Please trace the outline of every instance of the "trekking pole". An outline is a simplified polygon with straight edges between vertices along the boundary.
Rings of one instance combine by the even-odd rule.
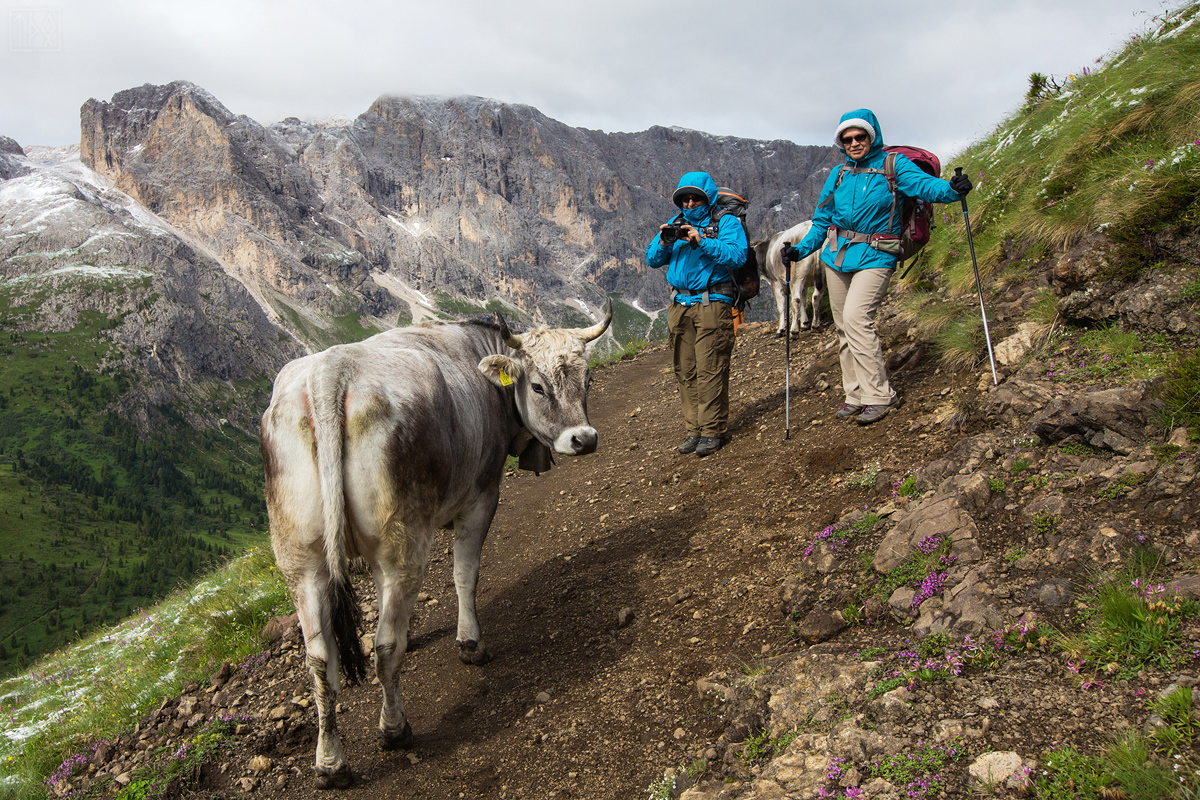
[[[966,199],[964,195],[960,198],[971,256],[980,304],[983,323],[994,384],[998,386],[998,380],[995,363],[994,353],[990,335],[982,291],[981,281],[974,249]],[[962,175],[962,167],[955,167],[955,176]]]
[[[785,338],[785,440],[790,439],[790,330],[791,302],[790,287],[791,261],[786,257],[790,242],[784,241],[781,252],[785,271],[785,328],[784,332]]]

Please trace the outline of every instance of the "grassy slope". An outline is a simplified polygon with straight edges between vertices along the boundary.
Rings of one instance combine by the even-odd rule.
[[[1027,279],[1032,264],[1067,249],[1088,234],[1104,229],[1122,248],[1119,268],[1105,278],[1131,278],[1147,268],[1180,269],[1148,242],[1153,235],[1166,229],[1184,233],[1200,227],[1200,82],[1195,67],[1200,61],[1200,6],[1190,4],[1157,21],[1156,30],[1133,36],[1104,64],[1055,81],[1061,88],[1044,90],[998,126],[994,132],[947,163],[963,167],[977,187],[968,198],[975,252],[985,286],[1001,287]],[[975,282],[961,210],[947,205],[937,209],[938,230],[906,283],[915,294],[909,301],[930,328],[955,335],[952,324],[971,312]]]

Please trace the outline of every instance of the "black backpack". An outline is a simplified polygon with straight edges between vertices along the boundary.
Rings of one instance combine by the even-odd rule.
[[[702,235],[712,238],[716,238],[720,218],[726,214],[733,213],[741,223],[749,246],[750,238],[746,220],[749,201],[732,190],[724,187],[718,189],[718,196],[711,213],[709,226],[702,230]],[[760,288],[760,281],[757,257],[753,248],[748,246],[746,260],[742,266],[733,270],[731,276],[737,292],[734,306],[739,310],[744,310],[750,300],[758,295]]]

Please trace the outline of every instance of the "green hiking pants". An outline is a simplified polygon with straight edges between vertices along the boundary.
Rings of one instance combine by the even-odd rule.
[[[687,306],[674,302],[668,311],[668,326],[676,379],[680,390],[686,435],[722,438],[727,434],[729,410],[729,382],[730,358],[734,344],[734,325],[731,305],[718,301]]]

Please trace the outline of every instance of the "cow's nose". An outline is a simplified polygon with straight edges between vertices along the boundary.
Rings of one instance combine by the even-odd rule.
[[[593,428],[577,432],[571,436],[571,441],[572,447],[577,455],[588,454],[594,452],[598,446],[598,434]]]
[[[566,455],[582,455],[595,452],[598,446],[598,432],[589,425],[580,425],[562,431],[556,439],[553,448],[556,452]]]

